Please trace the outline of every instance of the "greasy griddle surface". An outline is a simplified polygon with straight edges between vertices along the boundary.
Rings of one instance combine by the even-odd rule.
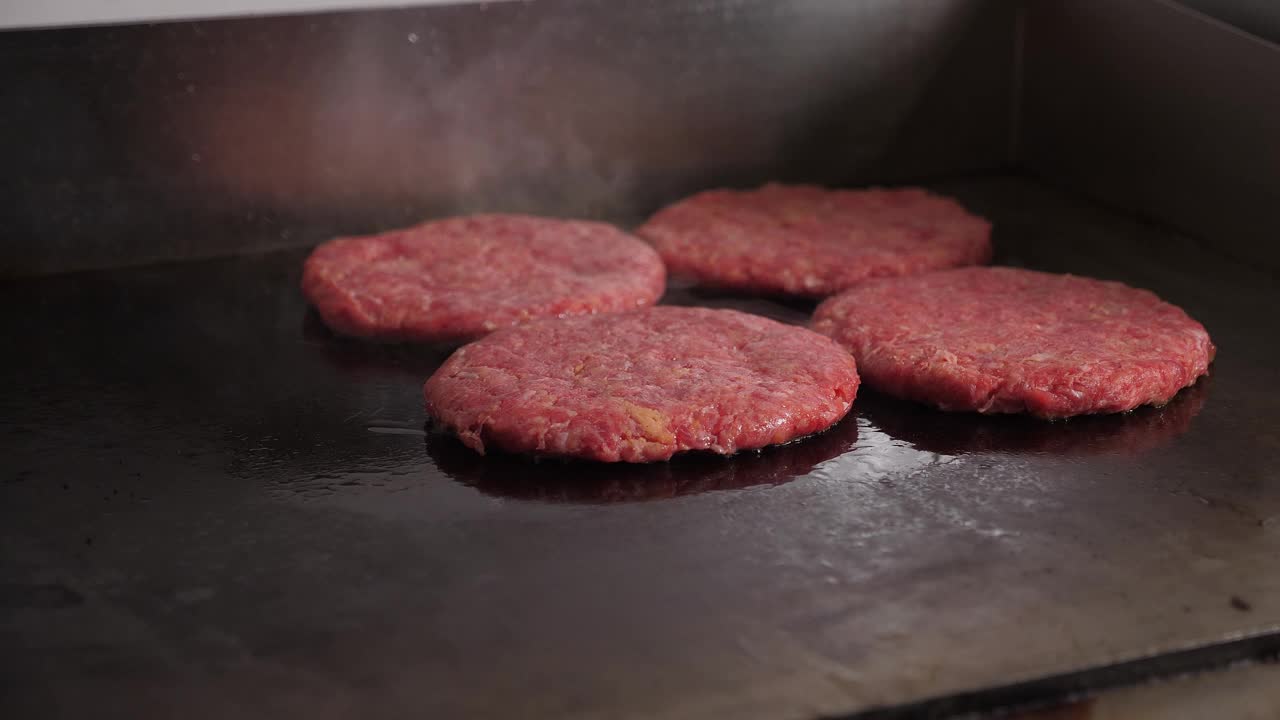
[[[1060,423],[943,414],[865,392],[849,418],[829,432],[796,444],[731,458],[690,457],[646,467],[608,467],[477,456],[426,428],[419,388],[450,348],[367,346],[337,340],[315,324],[298,291],[299,253],[13,283],[2,290],[6,388],[0,432],[0,633],[0,708],[6,716],[222,717],[304,713],[313,717],[803,717],[846,712],[1034,678],[1273,628],[1280,623],[1280,496],[1273,468],[1280,446],[1275,339],[1267,310],[1280,302],[1273,279],[1176,238],[1018,181],[995,179],[942,186],[996,221],[997,260],[1046,270],[1081,272],[1151,288],[1204,322],[1221,350],[1211,376],[1161,409]],[[675,289],[668,301],[728,306],[802,322],[810,305]]]

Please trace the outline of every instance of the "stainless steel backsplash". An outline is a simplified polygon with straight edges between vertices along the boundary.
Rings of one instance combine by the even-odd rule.
[[[0,273],[33,274],[240,253],[318,242],[337,233],[377,231],[441,214],[480,211],[523,211],[633,222],[667,201],[699,188],[776,180],[847,184],[906,181],[1003,167],[1009,160],[1018,4],[1012,0],[700,0],[538,0],[277,17],[0,33]]]
[[[1280,70],[1280,46],[1215,21],[1170,0],[1049,0],[1027,4],[1019,163],[1050,182],[1190,234],[1224,254],[1280,270]]]

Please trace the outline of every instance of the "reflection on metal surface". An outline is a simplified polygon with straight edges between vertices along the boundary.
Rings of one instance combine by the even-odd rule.
[[[864,483],[885,481],[891,478],[906,479],[927,468],[948,464],[955,460],[953,456],[916,448],[883,432],[858,411],[859,436],[856,445],[846,452],[818,466],[813,473],[815,477],[838,482],[843,481]]]
[[[1018,159],[1038,175],[1107,203],[1147,216],[1192,234],[1241,259],[1280,269],[1280,165],[1280,134],[1275,131],[1280,109],[1280,47],[1210,20],[1172,0],[1073,0],[1071,2],[1027,2],[1025,78]],[[1254,5],[1275,7],[1277,3],[1253,1]],[[1225,4],[1203,0],[1202,5]]]
[[[302,334],[305,342],[319,349],[325,358],[336,368],[356,375],[381,376],[406,376],[419,378],[423,381],[462,344],[455,342],[433,343],[380,343],[339,336],[325,326],[314,308],[308,307],[304,317]]]
[[[1163,407],[1142,407],[1128,413],[1079,417],[1051,422],[1023,416],[992,416],[973,413],[949,413],[876,394],[872,391],[860,393],[858,410],[889,434],[923,450],[952,454],[1001,453],[1011,454],[1038,453],[1057,455],[1136,454],[1159,448],[1185,433],[1205,402],[1212,384],[1212,376],[1206,376],[1194,385],[1182,391]]]
[[[0,33],[0,191],[0,224],[14,241],[0,244],[0,273],[40,273],[313,244],[337,234],[392,228],[442,214],[495,209],[633,221],[676,197],[712,184],[757,184],[769,180],[857,183],[984,170],[1004,163],[1014,6],[1013,2],[858,0],[543,0],[136,26]]]
[[[305,335],[299,252],[0,283],[0,333],[18,350],[0,355],[9,390],[0,397],[0,622],[12,652],[0,653],[0,717],[115,715],[150,720],[182,707],[211,718],[294,714],[506,718],[760,718],[832,716],[1024,683],[1024,700],[1105,682],[1115,661],[1209,646],[1274,629],[1280,622],[1280,485],[1275,480],[1280,403],[1277,337],[1257,326],[1280,300],[1272,277],[1023,180],[968,181],[949,188],[997,222],[1002,250],[1038,269],[1086,271],[1150,288],[1204,321],[1221,348],[1208,398],[1188,426],[1147,453],[1034,450],[994,429],[967,441],[946,416],[866,393],[834,433],[758,456],[672,464],[657,490],[678,500],[632,503],[649,488],[624,479],[601,491],[556,483],[529,491],[498,478],[471,478],[424,445],[421,387],[432,358],[375,346],[354,366],[327,353],[331,338]],[[758,299],[749,309],[786,316],[797,310]],[[1012,696],[987,693],[964,707],[986,709]],[[1258,654],[1272,645],[1238,647],[1217,662]],[[1170,671],[1168,664],[1144,663],[1129,678]],[[1204,668],[1205,655],[1193,652],[1174,671]],[[932,439],[909,436],[920,423]]]
[[[59,0],[53,3],[42,0],[7,0],[6,13],[0,13],[0,29],[89,25],[111,23],[130,23],[184,20],[188,21],[218,17],[249,16],[387,7],[409,4],[422,6],[437,4],[460,4],[466,2],[498,2],[511,0],[414,0],[410,3],[398,0],[113,0],[107,3],[96,0]]]
[[[617,503],[664,499],[716,491],[785,484],[803,477],[827,461],[857,447],[859,431],[855,417],[850,417],[824,432],[781,445],[724,457],[708,453],[686,453],[666,462],[641,464],[538,460],[498,453],[482,456],[441,431],[427,433],[426,450],[440,471],[449,477],[490,495],[515,499],[573,503]]]

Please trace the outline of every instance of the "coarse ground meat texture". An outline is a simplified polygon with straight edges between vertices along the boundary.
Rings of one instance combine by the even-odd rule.
[[[372,236],[335,239],[316,248],[304,265],[302,288],[329,328],[344,335],[387,341],[420,341],[468,339],[539,316],[564,316],[626,310],[653,304],[665,289],[665,270],[659,256],[645,243],[607,224],[517,215],[475,215],[447,219]]]
[[[852,190],[829,190],[818,187],[770,184],[751,191],[714,190],[700,193],[659,211],[636,232],[656,247],[671,273],[691,276],[704,284],[737,289],[815,297],[825,297],[870,279],[907,275],[988,262],[991,256],[990,223],[968,212],[955,201],[917,188]]]
[[[724,454],[780,443],[826,429],[848,413],[859,383],[854,359],[829,339],[806,329],[731,310],[662,306],[620,314],[540,321],[500,331],[459,349],[424,385],[427,412],[481,454],[491,447],[514,452],[605,461],[645,462],[665,460],[681,451],[704,450]]]
[[[811,326],[851,350],[867,383],[880,391],[947,409],[989,413],[1026,413],[1048,419],[1093,413],[1123,412],[1145,404],[1162,405],[1205,373],[1216,351],[1204,327],[1178,308],[1160,300],[1155,294],[1118,283],[1004,267],[961,269],[865,284],[829,299],[818,307]]]

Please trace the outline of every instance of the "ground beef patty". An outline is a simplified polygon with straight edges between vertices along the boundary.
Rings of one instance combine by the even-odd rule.
[[[661,210],[637,231],[655,245],[672,273],[689,275],[709,285],[819,297],[830,295],[872,278],[906,275],[986,262],[990,257],[990,223],[971,214],[954,201],[919,189],[827,190],[819,187],[770,184],[752,191],[715,190],[701,193]]]
[[[724,454],[780,443],[825,429],[847,414],[859,385],[854,359],[830,340],[806,329],[731,310],[663,306],[614,315],[540,321],[501,331],[459,349],[425,384],[427,412],[480,453],[493,446],[508,451],[612,461],[641,462],[664,460],[683,450],[707,450]]]
[[[823,302],[814,314],[813,327],[851,350],[868,385],[890,394],[931,404],[946,410],[974,410],[985,413],[1027,413],[1044,418],[1126,411],[1145,404],[1163,404],[1206,372],[1215,350],[1203,326],[1150,292],[1111,282],[1011,268],[968,268],[865,284]]]
[[[658,255],[643,242],[606,224],[515,215],[479,215],[452,218],[373,236],[336,239],[317,247],[305,263],[302,288],[329,328],[346,335],[393,341],[467,339],[538,316],[561,316],[625,310],[652,304],[663,293],[666,272]]]

